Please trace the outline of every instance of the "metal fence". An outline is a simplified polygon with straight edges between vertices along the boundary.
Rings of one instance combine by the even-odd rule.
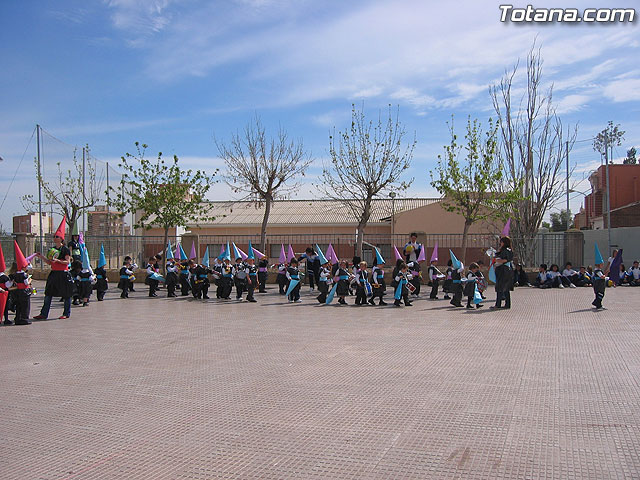
[[[105,236],[96,236],[86,235],[85,241],[93,265],[97,261],[101,246],[104,246],[108,269],[120,267],[125,256],[131,256],[138,265],[144,265],[149,257],[158,254],[164,254],[166,247],[163,236],[137,236],[133,235]],[[303,253],[306,247],[318,244],[324,253],[331,242],[339,258],[352,259],[356,250],[356,234],[280,234],[267,236],[267,248],[264,253],[274,262],[278,259],[282,245],[291,244],[296,254]],[[582,232],[538,234],[532,241],[535,245],[535,264],[544,263],[556,263],[560,265],[568,260],[578,264],[583,263]],[[180,243],[189,257],[192,247],[196,249],[196,256],[201,259],[208,246],[211,258],[218,256],[227,243],[233,243],[246,252],[250,240],[254,248],[261,249],[259,235],[200,235],[186,234],[181,237],[170,236],[169,240],[175,253],[176,244]],[[394,261],[393,245],[397,246],[400,252],[408,240],[407,235],[373,234],[364,235],[363,261],[372,262],[374,255],[373,246],[378,247],[389,265]],[[445,264],[449,258],[449,248],[461,258],[462,234],[428,234],[419,236],[418,241],[425,246],[428,261],[436,244],[438,249],[439,264]],[[485,251],[490,247],[497,247],[497,236],[492,234],[469,234],[467,240],[466,263],[481,261],[487,262]],[[1,237],[0,240],[8,263],[13,261],[13,237]],[[25,238],[25,256],[39,250],[39,237],[32,237]],[[51,236],[46,236],[43,240],[43,248],[45,252],[54,245]],[[514,237],[514,245],[524,240]],[[37,260],[34,265],[38,269],[41,263]]]

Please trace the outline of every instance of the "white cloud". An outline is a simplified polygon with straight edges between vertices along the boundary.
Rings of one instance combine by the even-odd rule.
[[[587,105],[591,97],[587,95],[574,94],[576,95],[568,95],[555,102],[556,108],[556,112],[559,114],[563,114],[581,110]]]
[[[640,101],[640,78],[626,78],[624,79],[616,80],[608,84],[604,89],[604,95],[615,102]]]

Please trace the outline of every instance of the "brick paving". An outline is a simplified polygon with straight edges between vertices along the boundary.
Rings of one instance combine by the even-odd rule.
[[[354,478],[577,479],[640,478],[640,288],[607,289],[604,312],[590,311],[591,289],[545,291],[522,289],[514,292],[514,309],[500,312],[451,310],[444,301],[417,300],[413,308],[320,306],[305,292],[302,304],[289,304],[276,294],[259,295],[257,304],[204,302],[187,299],[148,299],[141,291],[123,302],[112,288],[105,302],[74,308],[71,319],[34,322],[32,326],[0,328],[0,439],[2,446],[0,478],[4,480],[57,479],[341,479]],[[43,297],[34,297],[31,314],[37,314]],[[53,317],[61,314],[60,305],[54,302]]]

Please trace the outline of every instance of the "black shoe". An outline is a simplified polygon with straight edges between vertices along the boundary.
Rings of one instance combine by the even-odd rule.
[[[504,307],[497,305],[492,305],[494,306],[490,306],[491,311],[492,310],[497,309],[501,309]]]
[[[468,305],[467,304],[466,309],[473,309],[473,306],[472,305]]]
[[[27,319],[25,320],[16,321],[15,324],[16,325],[30,325],[33,323],[30,320]]]
[[[247,301],[252,303],[256,303],[257,302],[253,297],[252,299],[248,299]]]
[[[476,309],[478,309],[484,306],[483,304],[476,304]]]
[[[372,298],[371,297],[368,301],[369,304],[371,305],[375,305],[374,299]]]
[[[410,307],[414,305],[410,302],[405,302],[405,306]]]
[[[203,298],[204,299],[208,300],[209,299],[211,298],[207,295],[204,295]]]
[[[7,326],[14,325],[14,322],[8,319],[3,322],[3,325]]]
[[[394,302],[394,306],[399,307],[401,307],[401,304],[399,300],[395,300]]]
[[[105,299],[101,298],[98,298],[97,301],[102,301]]]
[[[87,307],[89,304],[89,302],[85,302],[81,305],[84,307]]]
[[[135,290],[133,288],[129,290],[131,291],[129,292],[136,292],[136,290]]]
[[[346,301],[342,298],[341,297],[338,301],[339,304],[343,304],[346,305]]]
[[[449,299],[452,298],[448,295],[444,295],[443,299],[444,298],[445,299]]]
[[[383,306],[387,305],[386,301],[385,303],[381,298],[378,305]]]

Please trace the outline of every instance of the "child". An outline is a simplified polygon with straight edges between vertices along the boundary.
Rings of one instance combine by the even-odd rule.
[[[291,291],[288,297],[289,302],[300,303],[300,275],[298,267],[298,263],[297,259],[293,258],[290,263],[289,267],[287,268],[286,275],[288,282],[291,282],[293,279],[299,281]]]
[[[121,298],[129,298],[128,292],[129,294],[131,284],[135,278],[133,274],[133,268],[131,264],[131,256],[125,256],[123,263],[123,265],[120,270],[120,279],[118,284],[118,288],[122,290]]]
[[[410,283],[414,286],[414,290],[412,293],[415,297],[419,297],[420,290],[421,284],[421,267],[418,261],[413,262],[409,262],[407,265],[412,276]]]
[[[27,265],[23,258],[19,266],[14,262],[10,271],[10,277],[12,281],[12,286],[16,289],[12,292],[15,309],[15,325],[29,325],[32,323],[29,319],[30,313],[30,297],[32,292],[31,281],[27,272]]]
[[[529,282],[528,277],[526,273],[523,269],[522,264],[517,264],[514,273],[514,287],[521,286],[531,286]]]
[[[258,293],[266,293],[266,287],[268,271],[268,260],[266,256],[262,256],[259,260],[258,265],[258,280],[259,288]]]
[[[584,266],[581,266],[578,275],[578,279],[576,285],[579,286],[590,286],[591,284],[591,277]]]
[[[255,289],[259,287],[258,271],[258,267],[255,266],[255,260],[252,256],[246,259],[246,272],[248,275],[247,288],[248,294],[246,298],[248,302],[255,303],[254,293]]]
[[[539,272],[534,282],[534,286],[538,288],[550,288],[551,284],[547,275],[547,265],[543,263],[539,267]]]
[[[157,274],[157,271],[155,267],[155,261],[156,261],[155,257],[150,257],[146,266],[146,270],[147,276],[145,280],[145,284],[149,286],[149,290],[148,297],[157,297],[156,291],[158,290],[159,281],[153,278],[154,274]]]
[[[562,273],[562,281],[564,286],[568,286],[571,288],[576,288],[576,283],[579,277],[578,272],[573,269],[571,262],[567,262],[564,269]]]
[[[71,264],[70,272],[74,283],[73,305],[79,305],[80,303],[81,288],[80,281],[80,275],[82,268],[82,262],[78,260],[73,260]]]
[[[626,269],[625,265],[621,263],[619,267],[619,278],[617,284],[619,286],[624,284],[627,283],[627,278]]]
[[[378,265],[377,260],[378,259],[374,259],[372,270],[372,280],[373,294],[369,302],[373,305],[374,304],[373,300],[377,297],[380,299],[378,305],[383,306],[388,304],[382,300],[385,293],[386,287],[384,276],[385,273],[382,266]]]
[[[192,264],[190,273],[192,278],[192,289],[193,297],[197,299],[202,299],[206,300],[210,298],[208,295],[208,291],[210,284],[208,277],[208,273],[212,273],[210,269],[191,260]]]
[[[189,293],[190,289],[190,277],[189,264],[186,260],[179,263],[179,279],[181,287],[181,295],[186,297]]]
[[[392,287],[394,288],[394,295],[395,299],[394,304],[397,308],[401,306],[401,299],[403,300],[405,306],[412,306],[412,304],[409,300],[407,284],[412,280],[412,274],[408,271],[408,267],[400,258],[394,271]],[[400,292],[398,292],[398,288],[400,288]]]
[[[637,260],[633,262],[632,267],[628,270],[627,275],[628,282],[630,286],[640,286],[640,265]]]
[[[557,288],[564,289],[565,287],[563,283],[561,273],[559,272],[559,268],[557,264],[552,264],[550,269],[547,273],[547,277],[550,284],[552,288]]]
[[[428,273],[429,283],[432,286],[429,299],[433,300],[437,300],[438,289],[439,285],[439,280],[443,275],[436,266],[437,260],[432,260],[428,269]]]
[[[479,268],[479,266],[476,262],[469,265],[469,271],[466,277],[467,281],[464,288],[464,293],[467,297],[467,304],[466,308],[471,309],[473,308],[472,304],[474,299],[476,287],[478,280],[483,278],[483,275]],[[482,307],[482,304],[476,304],[476,309]]]
[[[175,259],[169,259],[166,265],[166,276],[167,298],[176,297],[175,290],[177,285],[179,281],[178,274],[179,269],[174,260]]]
[[[5,302],[0,313],[0,320],[4,317],[4,325],[13,325],[13,321],[9,320],[8,313],[9,315],[9,298],[10,294],[8,290],[11,284],[11,280],[5,271],[6,267],[2,250],[0,245],[0,295],[4,296]],[[1,301],[0,305],[2,305]]]
[[[85,307],[89,305],[90,298],[93,288],[93,283],[96,279],[92,268],[87,264],[85,264],[79,273],[77,277],[79,282],[79,297],[82,301],[82,306]],[[86,266],[88,268],[83,268]]]
[[[355,279],[356,283],[356,294],[355,305],[367,305],[367,285],[369,282],[369,275],[367,269],[367,265],[365,261],[361,261],[358,266],[356,273]],[[368,301],[371,305],[375,305],[372,298]]]
[[[443,289],[444,295],[443,299],[449,299],[451,298],[449,294],[453,291],[453,282],[452,275],[453,269],[451,260],[448,260],[447,265],[446,273],[446,277],[443,284]]]
[[[593,287],[595,295],[595,298],[592,304],[597,310],[602,308],[602,301],[604,297],[605,293],[606,285],[608,279],[602,269],[603,267],[603,262],[595,265],[592,278]]]
[[[330,263],[328,262],[320,267],[318,285],[318,289],[320,293],[317,297],[318,302],[322,304],[326,303],[327,296],[330,289],[330,285],[332,282]]]
[[[334,281],[337,279],[336,295],[337,293],[338,297],[338,304],[345,305],[346,303],[345,298],[349,293],[349,281],[350,277],[348,269],[348,265],[346,260],[341,260],[335,273]]]
[[[221,281],[222,288],[221,289],[221,298],[229,301],[233,286],[233,266],[232,266],[229,258],[225,258],[222,266],[221,267],[222,276]]]
[[[247,277],[246,266],[242,260],[242,258],[236,258],[235,262],[236,262],[233,268],[234,282],[236,290],[236,300],[241,300],[243,294],[247,287]]]
[[[461,280],[464,273],[464,264],[460,261],[460,268],[457,269],[453,268],[451,273],[452,281],[452,289],[453,297],[449,303],[455,307],[462,307],[461,300],[462,300],[463,290]]]
[[[279,295],[285,295],[288,286],[288,282],[286,272],[287,272],[288,264],[286,262],[278,264],[277,282],[279,286]]]
[[[105,268],[103,268],[107,265],[100,265],[101,261],[94,271],[96,279],[96,283],[95,285],[97,300],[99,301],[103,301],[107,290],[108,290],[108,281],[107,274]]]

